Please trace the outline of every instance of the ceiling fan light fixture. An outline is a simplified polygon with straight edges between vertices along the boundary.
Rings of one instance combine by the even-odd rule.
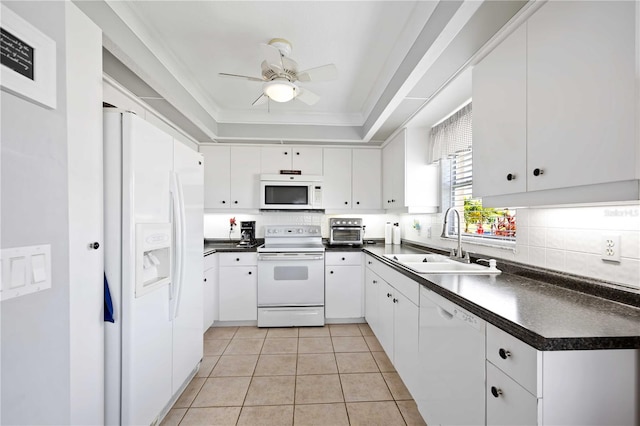
[[[287,102],[291,100],[296,96],[296,91],[297,89],[296,85],[285,79],[277,79],[265,83],[263,88],[264,94],[274,101],[279,102]]]

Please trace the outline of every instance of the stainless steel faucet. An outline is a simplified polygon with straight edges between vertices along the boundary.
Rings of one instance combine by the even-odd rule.
[[[470,262],[468,253],[464,253],[462,246],[461,239],[461,230],[460,213],[453,207],[449,207],[446,211],[444,215],[444,222],[441,237],[444,238],[448,237],[447,232],[447,226],[448,218],[450,211],[454,210],[457,220],[457,231],[458,229],[457,238],[457,250],[455,249],[452,250],[451,257],[457,260],[466,261],[467,263]]]

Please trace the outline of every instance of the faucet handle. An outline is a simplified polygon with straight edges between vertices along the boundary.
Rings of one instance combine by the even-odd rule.
[[[494,259],[478,259],[477,262],[487,262],[489,266],[490,269],[495,269],[496,267],[497,261]]]

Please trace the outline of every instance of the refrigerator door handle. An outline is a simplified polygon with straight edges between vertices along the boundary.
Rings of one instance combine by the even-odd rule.
[[[175,240],[174,239],[175,266],[174,270],[175,272],[171,288],[170,300],[170,311],[171,319],[177,318],[179,313],[181,290],[184,279],[184,260],[186,243],[185,216],[184,201],[180,179],[178,173],[171,173],[171,188],[173,212],[173,221]]]

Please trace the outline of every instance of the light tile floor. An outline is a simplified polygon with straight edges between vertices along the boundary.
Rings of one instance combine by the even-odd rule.
[[[411,396],[367,324],[339,324],[322,327],[283,328],[262,329],[255,327],[226,327],[210,328],[204,335],[204,358],[197,376],[190,383],[163,421],[162,425],[348,425],[425,425]]]

